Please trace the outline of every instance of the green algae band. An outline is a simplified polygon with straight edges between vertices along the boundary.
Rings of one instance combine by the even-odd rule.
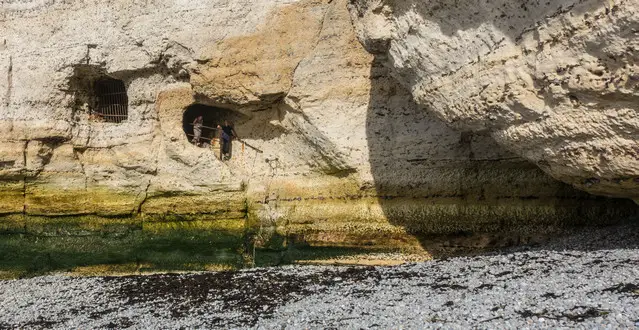
[[[38,274],[49,272],[68,271],[91,274],[147,272],[177,270],[214,270],[239,268],[245,266],[244,220],[208,220],[204,219],[192,221],[153,222],[131,218],[120,218],[112,219],[89,216],[81,217],[48,218],[30,217],[25,220],[15,216],[0,218],[0,252],[0,273],[7,277]]]
[[[221,212],[209,214],[142,215],[123,217],[111,217],[92,215],[50,217],[18,214],[0,216],[0,276],[9,277],[56,272],[71,272],[87,274],[130,273],[185,270],[189,271],[235,269],[256,265],[263,266],[295,262],[321,263],[331,261],[368,262],[377,255],[393,254],[397,260],[423,259],[521,244],[531,244],[559,234],[564,230],[584,226],[610,225],[637,215],[637,206],[631,201],[599,198],[583,199],[525,199],[517,198],[459,202],[459,198],[421,198],[401,196],[358,196],[352,193],[345,197],[292,198],[281,194],[278,200],[269,203],[247,202],[244,206],[243,217],[222,218],[230,213],[225,211],[239,207],[228,207]]]

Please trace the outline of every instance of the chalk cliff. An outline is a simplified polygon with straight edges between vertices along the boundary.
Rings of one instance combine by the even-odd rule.
[[[528,237],[563,225],[613,221],[638,212],[632,201],[593,197],[547,175],[537,167],[563,181],[602,195],[636,198],[638,182],[635,54],[628,49],[636,46],[636,9],[630,2],[611,8],[589,2],[569,8],[569,0],[542,8],[531,5],[515,8],[508,2],[452,7],[444,1],[415,6],[383,1],[359,1],[351,6],[362,42],[374,56],[361,47],[344,0],[156,1],[149,2],[12,0],[0,4],[0,224],[0,231],[37,232],[46,216],[103,217],[136,217],[152,222],[174,219],[197,221],[201,217],[214,221],[236,220],[238,231],[250,230],[259,246],[281,245],[283,240],[316,246],[343,246],[420,249],[429,244],[426,235],[466,232],[515,232]],[[232,120],[244,143],[234,141],[232,160],[220,161],[216,148],[200,148],[189,142],[193,115],[204,114],[206,126]],[[109,78],[125,83],[128,114],[123,122],[110,122],[93,113],[97,81]],[[392,75],[404,84],[397,84],[383,63],[390,63]]]
[[[410,90],[417,103],[456,129],[488,133],[502,147],[529,160],[555,178],[594,194],[639,199],[639,175],[638,48],[639,6],[636,1],[487,1],[483,0],[439,1],[355,0],[349,5],[362,43],[391,69],[394,77]]]

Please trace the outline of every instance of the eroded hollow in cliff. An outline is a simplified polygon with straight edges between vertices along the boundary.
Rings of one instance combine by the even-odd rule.
[[[74,97],[74,110],[78,113],[84,112],[89,114],[89,120],[99,122],[120,123],[128,119],[128,95],[124,81],[110,76],[101,67],[92,65],[81,65],[75,67],[73,75],[69,81],[69,92],[73,93]]]
[[[122,80],[115,79],[108,77],[102,77],[94,83],[94,91],[97,102],[95,107],[91,112],[93,118],[98,118],[106,122],[120,123],[128,118],[128,97],[125,85]]]
[[[238,112],[229,109],[201,104],[194,104],[188,107],[187,107],[183,114],[183,129],[187,139],[192,142],[194,137],[194,121],[199,116],[203,117],[202,139],[204,143],[209,143],[215,137],[216,133],[215,127],[218,125],[223,125],[225,120],[234,123],[243,119],[245,116]]]

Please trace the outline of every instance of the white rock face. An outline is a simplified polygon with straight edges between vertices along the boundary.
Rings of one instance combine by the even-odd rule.
[[[293,236],[310,243],[379,246],[417,245],[418,241],[407,233],[449,233],[464,230],[491,231],[615,218],[637,211],[622,201],[595,199],[549,177],[523,159],[499,147],[487,133],[456,132],[440,120],[419,109],[410,96],[357,41],[345,0],[179,1],[162,0],[146,2],[92,0],[88,1],[3,1],[0,7],[0,215],[205,215],[209,218],[257,220],[266,245],[268,233]],[[198,148],[189,142],[190,118],[195,113],[206,115],[207,125],[221,124],[224,119],[234,120],[237,133],[246,144],[234,141],[232,160],[220,161],[217,148]],[[90,114],[90,97],[98,78],[107,76],[124,82],[128,98],[128,118],[120,123],[105,122]],[[466,93],[472,80],[460,79],[459,94]],[[442,66],[444,57],[461,61],[466,57],[439,55]],[[410,67],[407,77],[419,78]],[[479,119],[471,116],[477,126],[485,127]]]
[[[638,48],[639,4],[635,1],[506,1],[467,0],[461,1],[418,1],[359,0],[351,2],[350,9],[362,43],[392,69],[392,75],[411,91],[417,102],[457,129],[489,132],[501,146],[535,163],[553,177],[595,194],[639,199],[639,88]]]

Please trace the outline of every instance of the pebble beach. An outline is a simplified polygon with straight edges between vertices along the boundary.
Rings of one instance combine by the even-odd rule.
[[[462,329],[471,328],[626,328],[639,328],[639,224],[583,230],[540,246],[524,246],[476,255],[385,267],[289,266],[251,269],[239,271],[99,277],[74,277],[61,274],[22,279],[0,281],[0,329],[128,328],[133,329],[162,328],[348,329],[389,328],[419,329],[426,328]]]

